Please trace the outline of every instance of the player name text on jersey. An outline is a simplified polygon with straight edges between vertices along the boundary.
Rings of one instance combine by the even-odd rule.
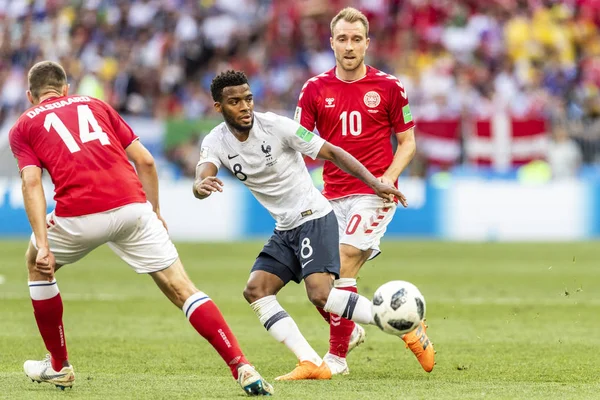
[[[53,103],[45,104],[39,106],[34,109],[27,112],[26,114],[29,118],[33,118],[42,112],[53,109],[61,108],[68,105],[75,103],[84,102],[88,102],[92,100],[86,96],[76,96],[74,97],[69,97],[68,99],[64,100],[57,101]]]

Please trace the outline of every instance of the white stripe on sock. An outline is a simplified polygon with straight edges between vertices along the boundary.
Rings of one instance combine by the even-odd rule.
[[[188,321],[190,317],[195,310],[196,309],[203,304],[211,300],[209,296],[203,292],[199,291],[188,298],[183,305],[182,310]]]
[[[54,297],[59,294],[59,291],[56,280],[55,278],[52,282],[44,281],[28,281],[30,296],[32,299],[37,301],[42,300],[46,300]]]

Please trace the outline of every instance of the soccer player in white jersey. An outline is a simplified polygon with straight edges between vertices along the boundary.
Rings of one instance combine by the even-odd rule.
[[[413,120],[406,91],[397,78],[365,64],[364,59],[369,43],[367,18],[357,9],[346,7],[331,20],[331,44],[336,60],[335,67],[308,80],[301,91],[295,115],[297,122],[310,131],[316,127],[321,137],[351,153],[372,173],[385,183],[396,185],[399,176],[411,160],[416,151]],[[340,278],[334,283],[335,288],[357,293],[356,278],[362,265],[380,253],[379,243],[395,213],[396,205],[392,202],[382,201],[371,188],[326,160],[323,173],[324,185],[323,195],[331,202],[339,224],[341,265]],[[355,323],[326,312],[319,310],[330,326],[330,348],[324,358],[334,374],[345,374],[349,372],[346,360],[347,353],[364,340],[364,329]],[[430,372],[434,366],[434,349],[426,333],[426,326],[422,323],[417,329],[404,335],[402,339],[413,352],[425,371]],[[398,146],[394,154],[392,149],[391,134],[397,138]]]
[[[276,221],[275,231],[256,259],[244,292],[244,296],[265,328],[277,341],[283,342],[300,360],[295,370],[275,380],[330,379],[332,374],[328,366],[301,334],[297,325],[278,302],[275,295],[291,280],[299,283],[304,279],[308,297],[315,306],[360,323],[373,324],[371,302],[358,294],[333,288],[333,280],[339,277],[340,262],[338,225],[330,203],[315,187],[303,161],[302,154],[331,161],[347,172],[363,180],[377,195],[390,201],[396,198],[406,207],[406,199],[394,186],[381,182],[351,155],[338,147],[330,144],[292,120],[272,113],[255,113],[252,94],[246,77],[242,72],[226,71],[212,81],[211,90],[215,109],[223,115],[225,121],[212,130],[203,141],[193,189],[196,197],[202,199],[223,190],[223,183],[216,176],[219,169],[225,167],[247,186],[260,203],[267,209]]]

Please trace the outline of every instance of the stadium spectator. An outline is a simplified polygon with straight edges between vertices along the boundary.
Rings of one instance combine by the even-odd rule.
[[[39,1],[15,0],[0,2],[0,51],[2,58],[0,120],[12,122],[27,106],[20,95],[26,86],[26,72],[38,59],[58,60],[72,72],[71,91],[95,93],[122,113],[158,118],[215,117],[208,92],[211,79],[222,70],[232,68],[245,70],[264,108],[291,116],[297,96],[305,80],[335,64],[329,48],[328,22],[340,6],[357,6],[373,19],[369,65],[401,78],[409,90],[414,115],[421,119],[426,115],[455,116],[460,109],[462,117],[490,115],[489,108],[504,107],[516,117],[549,118],[558,99],[564,100],[571,110],[581,110],[581,114],[568,118],[593,119],[585,103],[588,96],[600,90],[600,19],[595,1],[517,0],[496,0],[484,2],[471,0],[448,2],[436,0],[351,0],[342,2],[246,0],[228,1],[151,0]],[[597,158],[598,146],[583,149],[586,163]],[[458,105],[454,97],[459,89],[462,93]]]

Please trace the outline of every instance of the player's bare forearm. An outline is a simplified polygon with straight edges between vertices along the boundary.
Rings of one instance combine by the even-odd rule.
[[[214,192],[222,192],[223,182],[216,177],[218,170],[217,166],[210,162],[205,162],[197,165],[196,170],[195,179],[193,187],[193,193],[196,198],[200,199],[204,199],[210,196]]]
[[[355,177],[360,179],[372,188],[376,187],[378,180],[370,173],[366,167],[362,164],[352,155],[339,147],[326,142],[322,147],[317,156],[319,158],[327,160],[333,163],[345,172]]]
[[[150,152],[145,148],[139,140],[135,140],[125,149],[129,159],[134,163],[137,173],[148,201],[151,203],[154,212],[158,215],[160,215],[159,201],[159,191],[158,176],[154,159]]]
[[[27,167],[22,172],[22,190],[25,208],[38,248],[48,247],[46,217],[46,202],[41,179],[41,169],[36,167]]]
[[[407,205],[406,197],[391,184],[386,182],[381,181],[372,175],[370,171],[354,157],[344,150],[325,141],[318,154],[318,158],[324,159],[332,162],[345,172],[355,177],[360,179],[372,188],[376,195],[388,201],[393,201],[396,197],[405,208]]]
[[[398,146],[391,164],[386,171],[383,176],[393,182],[397,181],[400,175],[408,165],[413,158],[416,152],[416,143],[414,133],[414,128],[412,128],[407,131],[397,134],[398,142]]]
[[[146,195],[147,200],[151,203],[154,212],[158,215],[160,215],[159,198],[159,189],[158,174],[155,166],[153,160],[152,163],[145,163],[141,165],[136,165],[136,169],[144,191]]]

